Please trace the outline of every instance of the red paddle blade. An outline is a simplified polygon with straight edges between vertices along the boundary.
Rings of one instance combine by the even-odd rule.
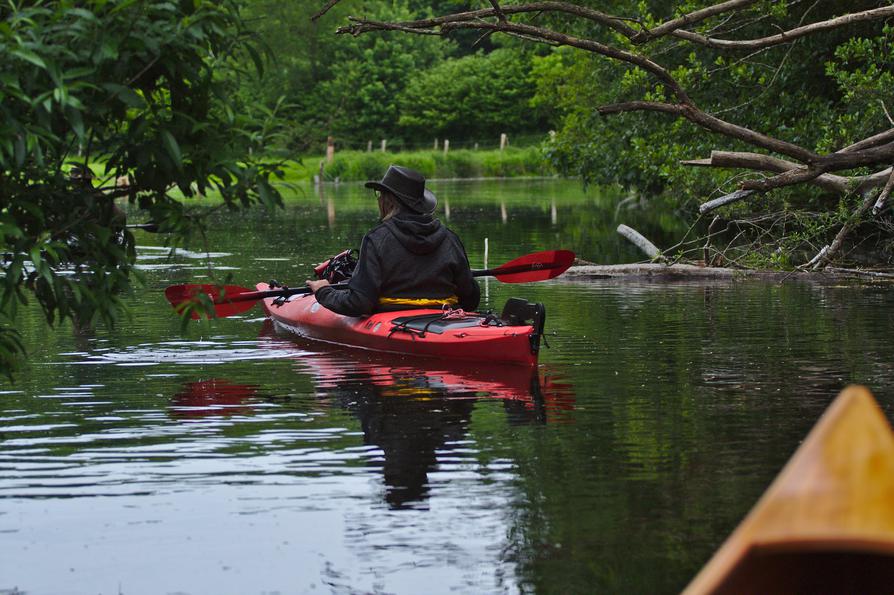
[[[248,310],[255,305],[255,301],[230,302],[225,300],[243,293],[249,293],[253,291],[237,285],[191,284],[169,286],[165,291],[166,298],[179,315],[185,311],[194,319],[231,316]]]
[[[529,254],[513,260],[491,271],[492,275],[502,282],[509,283],[535,282],[551,279],[564,273],[572,264],[575,258],[574,252],[567,250],[552,250]]]

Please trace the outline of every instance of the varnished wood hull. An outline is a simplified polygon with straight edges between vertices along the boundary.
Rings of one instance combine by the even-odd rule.
[[[774,482],[746,518],[683,593],[690,595],[740,593],[894,593],[894,432],[872,395],[864,387],[852,386],[841,392]]]

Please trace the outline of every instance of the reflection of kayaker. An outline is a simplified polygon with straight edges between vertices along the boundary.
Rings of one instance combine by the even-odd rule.
[[[479,304],[480,288],[473,278],[465,250],[458,236],[441,224],[433,215],[437,199],[425,186],[425,178],[415,170],[391,165],[380,182],[368,182],[365,186],[375,189],[382,223],[363,237],[356,267],[346,287],[340,290],[331,288],[329,279],[310,280],[305,283],[315,293],[317,301],[325,308],[345,316],[361,316],[377,311],[388,311],[449,306],[473,311]]]
[[[450,450],[466,436],[474,405],[473,400],[444,400],[446,390],[427,386],[418,381],[404,387],[413,391],[412,396],[396,397],[391,391],[399,386],[384,387],[365,382],[361,375],[356,380],[328,390],[328,398],[337,400],[339,405],[352,412],[361,423],[364,444],[377,446],[384,453],[381,465],[385,487],[385,500],[393,508],[403,508],[412,503],[426,501],[430,490],[428,475],[438,465],[438,454]]]

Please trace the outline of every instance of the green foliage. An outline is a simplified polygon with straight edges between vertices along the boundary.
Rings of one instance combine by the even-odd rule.
[[[390,164],[397,164],[417,170],[428,178],[518,177],[551,175],[552,171],[539,147],[516,148],[510,147],[502,151],[481,151],[459,150],[447,152],[433,151],[406,152],[397,154],[377,152],[345,152],[337,153],[333,162],[325,167],[324,174],[327,179],[339,178],[343,181],[355,181],[380,179]]]
[[[4,323],[0,325],[0,372],[6,375],[8,379],[12,380],[12,371],[19,367],[21,360],[25,354],[25,348],[23,344],[21,336],[18,330],[8,325],[8,323]]]
[[[284,112],[290,121],[291,133],[285,144],[295,152],[317,152],[331,134],[340,148],[364,149],[369,141],[387,140],[390,148],[413,149],[430,144],[436,135],[461,143],[496,137],[501,133],[543,134],[548,130],[547,111],[542,109],[533,115],[528,103],[534,91],[528,78],[532,50],[489,38],[481,40],[478,31],[457,32],[446,39],[395,32],[382,32],[358,36],[332,35],[332,29],[345,24],[347,14],[357,14],[357,8],[339,3],[317,22],[309,20],[322,4],[308,0],[286,3],[269,0],[254,0],[248,7],[253,22],[276,58],[262,85],[243,85],[239,89],[240,102],[268,105],[278,97],[286,96],[291,107]],[[362,16],[379,20],[402,21],[471,9],[470,3],[448,0],[430,5],[400,0],[392,1],[364,4]]]
[[[529,80],[531,68],[530,54],[510,48],[500,48],[488,54],[481,52],[461,58],[442,62],[412,79],[400,99],[401,109],[399,123],[409,136],[416,138],[434,136],[462,139],[496,137],[501,133],[527,132],[531,130],[544,129],[545,124],[542,117],[529,106],[534,92]]]
[[[835,147],[849,144],[877,132],[886,120],[885,109],[894,109],[892,90],[894,86],[894,27],[887,25],[879,36],[870,38],[857,37],[849,40],[836,48],[834,55],[825,65],[825,74],[834,81],[841,94],[840,107],[833,120],[823,127],[823,136],[818,144],[823,150],[831,150]]]
[[[687,89],[701,108],[733,122],[814,149],[838,144],[841,136],[828,130],[850,95],[854,96],[854,111],[875,101],[875,108],[863,114],[860,124],[846,120],[833,127],[850,135],[883,128],[878,102],[872,93],[864,93],[860,82],[839,73],[847,60],[848,70],[867,84],[875,72],[891,71],[879,55],[890,55],[890,36],[851,47],[854,27],[811,37],[762,52],[760,59],[661,39],[636,50],[657,57]],[[681,195],[704,197],[727,181],[729,173],[682,167],[678,160],[707,157],[711,150],[749,150],[746,145],[703,131],[667,116],[640,112],[602,117],[594,111],[595,106],[630,100],[668,100],[667,91],[644,71],[573,49],[557,48],[548,56],[536,60],[534,72],[538,87],[535,103],[555,106],[564,122],[551,153],[561,171],[582,176],[591,183],[619,183],[654,194],[668,188]],[[796,26],[802,14],[789,15],[784,2],[760,2],[742,16],[742,21],[762,16],[736,34],[737,38],[757,37]],[[812,21],[863,7],[851,3],[832,2],[810,15]],[[635,9],[646,23],[670,17],[665,6],[642,3]],[[675,14],[707,5],[704,1],[675,6]],[[866,64],[857,66],[858,56],[873,54],[876,70]],[[711,18],[698,28],[709,31],[718,21]],[[881,76],[875,91],[883,93],[887,82]]]
[[[595,37],[653,57],[673,74],[701,109],[728,121],[819,152],[830,152],[890,127],[882,105],[892,105],[894,55],[891,27],[870,22],[853,24],[800,39],[794,43],[765,49],[757,53],[723,51],[663,38],[635,48],[615,34],[595,31]],[[684,166],[681,161],[709,157],[711,150],[754,151],[754,147],[699,128],[673,116],[648,112],[600,116],[595,107],[634,100],[675,101],[664,86],[644,70],[570,48],[554,48],[549,55],[535,59],[533,78],[538,86],[534,104],[554,107],[562,123],[554,143],[547,150],[559,172],[580,176],[588,183],[615,183],[651,196],[664,194],[676,205],[690,209],[714,194],[732,191],[743,178],[743,172]],[[801,25],[804,11],[787,2],[759,2],[731,20],[726,15],[704,21],[695,28],[704,34],[721,25],[736,34],[716,34],[723,38],[748,39],[774,34]],[[839,199],[808,185],[777,191],[765,198],[743,203],[726,212],[744,215],[776,211],[813,213],[834,210]],[[680,4],[619,2],[599,9],[628,14],[649,25],[713,3],[691,0]],[[876,6],[871,2],[845,2],[837,0],[810,8],[808,23]],[[820,247],[837,231],[835,221],[827,220],[822,234],[809,234]],[[819,250],[816,245],[801,244],[798,249]],[[798,225],[811,217],[796,217],[791,224]],[[762,173],[750,172],[745,177],[760,177]]]
[[[388,139],[399,142],[400,98],[408,82],[418,77],[427,69],[445,58],[453,46],[439,39],[393,32],[355,37],[332,35],[332,28],[343,22],[344,14],[339,7],[309,28],[310,16],[322,6],[317,1],[287,5],[261,1],[251,7],[266,40],[276,57],[276,65],[261,87],[241,90],[242,94],[261,103],[270,103],[273,98],[285,95],[293,107],[287,112],[294,133],[288,145],[301,151],[310,141],[319,146],[331,134],[343,145],[358,147],[370,140]],[[408,20],[416,17],[404,1],[374,3],[366,7],[364,16],[384,20]]]
[[[129,289],[136,259],[133,238],[114,199],[126,197],[168,231],[178,232],[180,240],[201,232],[201,223],[180,199],[218,193],[227,207],[236,208],[258,203],[273,207],[281,201],[269,178],[279,173],[275,161],[254,159],[251,154],[276,139],[279,104],[250,113],[234,109],[229,96],[240,73],[234,66],[245,61],[263,64],[234,2],[197,0],[173,3],[126,0],[11,4],[0,11],[0,50],[7,58],[0,67],[0,225],[5,248],[0,285],[0,314],[12,320],[30,292],[50,323],[72,317],[78,325],[113,324],[121,312],[119,294]],[[5,341],[2,347],[14,350],[16,344]],[[0,354],[3,365],[12,360]]]

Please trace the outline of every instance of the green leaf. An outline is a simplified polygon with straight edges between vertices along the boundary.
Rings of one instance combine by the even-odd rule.
[[[137,108],[142,108],[146,107],[146,103],[144,99],[132,89],[123,85],[115,83],[104,83],[102,87],[111,92],[124,103],[130,107]]]
[[[73,79],[77,79],[87,77],[93,75],[96,71],[95,67],[89,66],[84,67],[76,67],[71,69],[64,72],[63,77],[64,81],[69,81]]]
[[[79,139],[84,139],[85,135],[85,131],[83,119],[80,111],[72,108],[66,108],[65,110],[66,116],[68,120]]]
[[[32,51],[21,48],[12,50],[12,54],[32,64],[41,68],[46,69],[47,65],[41,57]]]
[[[167,130],[161,131],[162,142],[167,152],[174,162],[178,169],[182,168],[182,154],[179,145],[173,135]]]
[[[26,147],[24,138],[21,133],[15,138],[14,145],[14,156],[15,162],[17,167],[21,167],[24,163],[26,158]]]
[[[65,13],[70,16],[77,16],[83,19],[88,20],[92,22],[97,22],[98,18],[91,12],[87,10],[80,8],[68,8]]]
[[[252,45],[247,45],[246,49],[250,57],[253,62],[258,75],[259,76],[263,76],[264,72],[264,68],[263,61],[260,56],[256,49]]]

